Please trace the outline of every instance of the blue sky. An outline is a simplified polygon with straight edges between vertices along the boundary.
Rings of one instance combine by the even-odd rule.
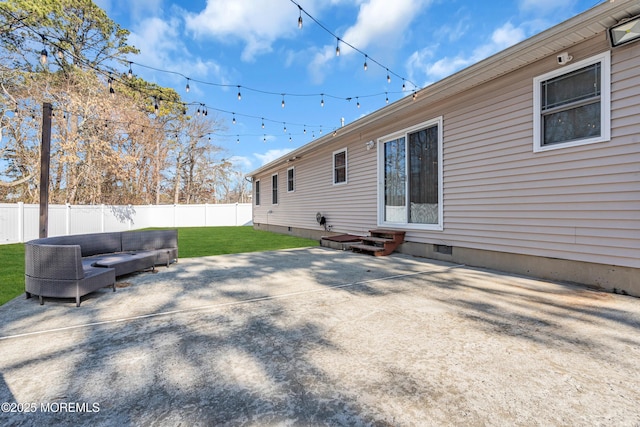
[[[411,93],[415,86],[424,87],[598,4],[598,0],[498,0],[494,1],[450,0],[296,0],[302,9],[322,24],[331,34],[302,12],[303,28],[298,28],[299,7],[289,0],[94,0],[114,20],[132,33],[128,41],[142,51],[131,59],[134,73],[152,82],[176,89],[186,102],[206,104],[209,115],[224,123],[225,130],[213,139],[244,172],[248,172],[339,127],[343,118],[346,124],[385,106],[386,97],[392,102]],[[150,69],[143,66],[174,72],[187,77]],[[341,56],[334,55],[338,43]],[[356,47],[360,52],[351,49],[344,42]],[[406,92],[401,91],[404,77]],[[188,82],[191,91],[184,90]]]

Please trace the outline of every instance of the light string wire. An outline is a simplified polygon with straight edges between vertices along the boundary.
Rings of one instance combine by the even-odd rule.
[[[261,120],[263,127],[265,122],[276,123],[283,123],[286,131],[286,124],[305,128],[305,133],[307,128],[311,129],[319,128],[322,133],[322,125],[314,125],[290,122],[284,122],[266,117],[240,113],[210,106],[205,103],[195,101],[191,102],[181,102],[162,98],[162,90],[160,86],[157,90],[160,95],[151,95],[149,91],[145,91],[141,88],[135,87],[126,80],[118,76],[122,75],[113,68],[104,70],[63,48],[50,37],[43,34],[22,21],[27,18],[15,16],[9,11],[8,13],[13,19],[27,29],[41,38],[45,42],[56,48],[58,54],[65,53],[72,57],[76,63],[80,63],[104,77],[108,80],[110,93],[114,93],[112,83],[117,82],[145,96],[152,97],[156,103],[160,101],[181,105],[184,110],[188,106],[198,106],[214,111],[235,116]],[[129,67],[128,75],[132,74],[132,65],[163,73],[181,76],[187,80],[187,93],[189,89],[189,82],[193,82],[211,86],[228,88],[238,87],[238,96],[240,100],[240,90],[244,89],[252,92],[270,95],[281,96],[283,105],[285,96],[294,97],[321,97],[321,106],[324,106],[324,98],[328,98],[349,101],[353,99],[376,97],[385,95],[388,103],[388,95],[401,93],[405,91],[388,91],[350,97],[343,97],[324,92],[318,93],[296,93],[268,91],[238,84],[225,84],[210,82],[189,77],[182,73],[158,68],[128,60],[121,59],[117,61],[123,64],[128,63]],[[293,0],[289,0],[297,6],[301,15],[302,12],[328,33],[344,44],[365,56],[365,61],[370,61],[385,69],[389,73],[402,79],[404,88],[404,81],[414,85],[414,92],[417,85],[389,69],[379,62],[351,44],[336,35]]]

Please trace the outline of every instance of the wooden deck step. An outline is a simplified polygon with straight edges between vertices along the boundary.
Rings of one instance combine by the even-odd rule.
[[[393,253],[398,246],[404,242],[405,231],[385,229],[373,229],[369,230],[370,236],[362,237],[361,236],[362,244],[356,244],[350,246],[354,252],[362,252],[377,256],[385,256]]]
[[[383,244],[389,242],[393,242],[394,240],[389,238],[377,237],[370,237],[366,236],[368,237],[361,237],[360,239],[364,242],[382,243]]]
[[[363,252],[370,253],[373,255],[378,256],[383,255],[385,249],[384,247],[362,244],[355,244],[350,246],[353,251],[359,252]]]

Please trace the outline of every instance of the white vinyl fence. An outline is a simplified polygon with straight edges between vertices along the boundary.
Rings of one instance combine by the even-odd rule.
[[[252,225],[252,204],[234,204],[174,205],[138,205],[134,206],[92,205],[49,205],[48,220],[48,236],[129,230],[150,227],[230,226]],[[15,204],[0,204],[0,244],[9,243],[25,242],[39,237],[39,204],[25,204],[20,202]]]

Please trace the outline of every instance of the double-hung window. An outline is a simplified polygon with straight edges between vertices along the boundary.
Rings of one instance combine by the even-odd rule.
[[[287,192],[291,192],[295,191],[295,169],[294,167],[290,167],[287,171]]]
[[[443,230],[442,153],[442,116],[379,140],[379,174],[381,178],[379,192],[379,224],[397,227],[436,230]]]
[[[534,79],[534,151],[542,151],[610,140],[610,55],[608,51],[602,54],[558,69]]]
[[[278,174],[274,174],[273,176],[272,174],[272,204],[278,204]]]
[[[345,147],[344,149],[337,151],[333,153],[333,184],[342,184],[347,182],[347,150]]]

